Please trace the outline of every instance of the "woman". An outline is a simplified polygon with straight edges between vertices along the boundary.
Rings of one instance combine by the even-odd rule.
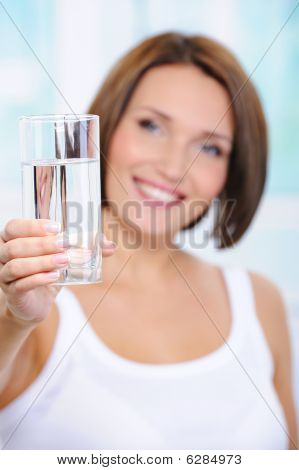
[[[267,150],[265,121],[259,100],[253,86],[236,60],[224,47],[207,38],[168,33],[146,39],[119,61],[110,73],[89,111],[102,116],[102,147],[103,231],[117,242],[117,247],[104,245],[103,284],[61,289],[50,284],[57,278],[57,269],[67,265],[68,259],[56,234],[60,228],[46,220],[10,220],[2,231],[0,280],[2,292],[0,368],[1,372],[0,429],[5,448],[30,449],[158,449],[295,449],[297,444],[294,402],[292,394],[290,345],[282,297],[277,287],[261,275],[236,267],[221,268],[178,249],[172,239],[178,232],[195,226],[207,212],[214,200],[220,201],[213,235],[220,248],[231,246],[241,238],[253,218],[264,188]]]

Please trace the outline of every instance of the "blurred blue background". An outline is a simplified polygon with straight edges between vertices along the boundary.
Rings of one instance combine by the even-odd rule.
[[[285,300],[293,343],[296,397],[299,403],[299,249],[299,160],[298,156],[299,90],[298,84],[299,68],[299,9],[287,20],[298,1],[292,0],[253,1],[237,0],[162,0],[42,0],[3,0],[6,11],[0,5],[0,63],[1,67],[0,82],[0,129],[1,151],[0,196],[1,203],[0,220],[1,225],[9,218],[20,215],[21,205],[20,185],[21,181],[18,142],[18,117],[25,114],[42,114],[66,112],[84,113],[110,67],[124,52],[148,35],[168,30],[205,34],[222,42],[233,51],[252,79],[260,95],[268,119],[270,134],[270,163],[266,190],[257,214],[249,230],[239,244],[223,253],[218,253],[211,244],[199,255],[224,263],[241,264],[268,276],[280,287]],[[186,249],[193,250],[186,240]]]

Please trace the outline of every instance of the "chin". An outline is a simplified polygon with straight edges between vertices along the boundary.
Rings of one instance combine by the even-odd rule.
[[[174,209],[166,211],[161,208],[157,208],[141,207],[140,211],[129,211],[128,218],[125,220],[133,230],[135,230],[146,237],[155,237],[159,238],[164,237],[170,238],[175,236],[175,235],[184,225],[180,218],[178,211]]]

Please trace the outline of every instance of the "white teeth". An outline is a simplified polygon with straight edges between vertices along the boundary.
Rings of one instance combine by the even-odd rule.
[[[139,188],[140,187],[145,194],[154,198],[155,199],[167,202],[173,201],[178,199],[178,198],[163,190],[159,188],[156,188],[150,185],[136,181],[135,182]]]

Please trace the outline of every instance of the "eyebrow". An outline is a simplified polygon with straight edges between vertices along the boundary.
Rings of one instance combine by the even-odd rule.
[[[208,137],[206,138],[212,137],[216,137],[220,139],[230,142],[228,143],[232,143],[232,138],[229,137],[223,134],[216,132],[207,130],[202,132],[202,137]],[[141,106],[135,109],[147,109],[155,113],[165,120],[170,122],[172,119],[170,116],[159,110],[150,106]]]

